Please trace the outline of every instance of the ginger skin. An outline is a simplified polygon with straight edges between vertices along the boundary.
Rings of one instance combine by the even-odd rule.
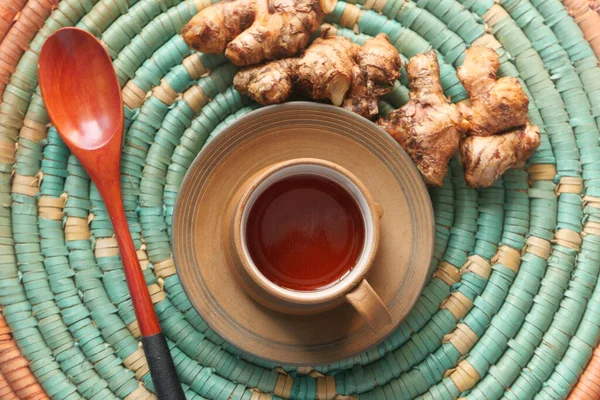
[[[538,126],[527,124],[524,128],[520,128],[508,133],[495,136],[471,136],[464,139],[461,143],[461,150],[463,163],[465,170],[465,179],[470,186],[477,187],[490,187],[507,170],[521,164],[533,154],[540,142]]]
[[[468,126],[457,106],[450,103],[443,93],[440,81],[439,66],[435,52],[431,50],[426,53],[414,56],[407,65],[407,71],[410,82],[410,101],[399,109],[393,111],[386,117],[378,120],[377,124],[389,133],[406,151],[415,163],[427,184],[437,186],[441,186],[448,169],[447,163],[458,148],[461,136]]]
[[[401,61],[397,51],[389,42],[385,34],[381,34],[374,38],[367,40],[362,47],[342,37],[318,38],[308,47],[300,57],[279,60],[243,69],[234,77],[234,87],[241,93],[247,95],[261,104],[265,105],[281,103],[287,100],[293,91],[317,100],[328,100],[337,106],[342,106],[367,118],[373,118],[378,112],[378,97],[390,92],[394,83],[400,76]]]
[[[457,75],[465,87],[471,100],[471,107],[460,103],[460,108],[469,123],[468,137],[461,141],[461,154],[465,171],[465,179],[471,187],[489,187],[507,170],[524,163],[533,153],[540,143],[539,128],[531,124],[527,113],[529,100],[517,79],[505,76],[496,81],[496,75],[499,68],[499,58],[494,50],[481,47],[472,47],[467,52],[463,66],[458,68]]]
[[[461,111],[470,124],[470,134],[478,136],[490,136],[514,127],[524,125],[529,122],[528,113],[529,100],[517,79],[512,77],[502,77],[496,81],[496,74],[500,66],[497,54],[492,49],[481,47],[472,47],[467,52],[463,66],[457,68],[457,76],[469,94],[471,101],[471,107],[460,104]]]
[[[336,0],[224,0],[200,11],[182,30],[183,39],[190,47],[205,53],[218,54],[225,52],[225,56],[235,65],[242,66],[257,64],[264,60],[279,59],[297,54],[308,45],[312,34],[318,30],[325,14],[331,12],[335,6]]]

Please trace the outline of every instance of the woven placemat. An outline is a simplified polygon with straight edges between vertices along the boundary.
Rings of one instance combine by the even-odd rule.
[[[354,358],[314,368],[277,367],[240,353],[208,328],[186,298],[174,268],[169,240],[173,204],[184,174],[198,151],[228,124],[257,107],[230,87],[236,69],[221,56],[191,53],[177,32],[208,0],[2,0],[0,6],[0,245],[0,399],[151,399],[154,394],[110,221],[96,188],[49,123],[37,85],[37,60],[43,40],[60,27],[79,26],[100,37],[113,59],[125,101],[126,128],[121,177],[128,220],[161,325],[168,338],[179,376],[189,399],[390,399],[566,399],[600,399],[600,319],[600,125],[600,2],[577,0],[417,0],[359,0],[354,4],[340,0],[327,21],[336,25],[335,33],[359,42],[385,31],[405,59],[434,47],[439,53],[444,91],[455,102],[468,96],[454,73],[470,44],[495,48],[501,57],[501,75],[520,77],[529,95],[531,120],[540,127],[543,142],[526,169],[509,171],[495,186],[477,191],[466,186],[461,167],[454,159],[443,187],[430,190],[436,217],[436,245],[431,279],[412,313],[384,343]],[[384,113],[408,101],[406,74],[380,105]]]

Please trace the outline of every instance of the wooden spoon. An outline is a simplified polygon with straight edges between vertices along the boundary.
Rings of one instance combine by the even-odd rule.
[[[186,399],[178,379],[166,340],[162,333],[137,256],[127,223],[121,196],[120,173],[120,155],[123,135],[124,111],[120,88],[110,57],[99,41],[86,31],[76,28],[65,28],[57,31],[46,40],[40,53],[38,74],[41,91],[49,116],[60,135],[71,151],[79,160],[97,187],[105,203],[114,228],[120,251],[127,283],[142,336],[142,341],[154,385],[159,399]]]

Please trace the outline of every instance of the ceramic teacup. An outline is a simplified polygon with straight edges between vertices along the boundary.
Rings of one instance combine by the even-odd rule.
[[[224,242],[232,261],[229,265],[238,282],[250,297],[266,307],[284,313],[302,315],[316,313],[331,309],[345,302],[349,302],[374,330],[379,330],[391,323],[390,313],[380,298],[364,277],[372,266],[378,249],[380,233],[380,219],[384,212],[373,198],[363,183],[353,174],[336,164],[324,160],[311,158],[299,158],[273,164],[259,171],[243,183],[235,196],[225,219]],[[246,230],[249,212],[260,194],[276,182],[297,175],[316,175],[334,182],[350,194],[360,209],[364,225],[364,244],[355,264],[342,278],[324,288],[311,291],[298,291],[279,286],[265,277],[253,261],[246,242]]]

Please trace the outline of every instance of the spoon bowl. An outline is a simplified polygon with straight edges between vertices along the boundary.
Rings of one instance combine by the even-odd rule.
[[[79,30],[65,29],[57,32],[46,41],[40,56],[39,64],[45,66],[39,70],[39,78],[44,97],[52,100],[47,102],[47,108],[52,120],[69,144],[87,150],[98,149],[116,135],[122,136],[123,124],[123,104],[119,86],[109,55],[103,47],[96,45],[97,41],[91,34],[81,34]]]

